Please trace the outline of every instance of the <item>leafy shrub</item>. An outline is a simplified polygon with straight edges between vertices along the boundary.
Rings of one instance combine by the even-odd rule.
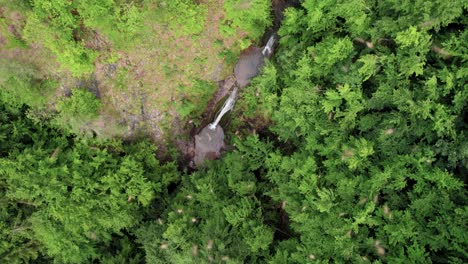
[[[267,0],[225,0],[223,6],[223,10],[225,15],[224,20],[224,26],[220,28],[221,32],[228,35],[232,35],[237,30],[245,31],[248,35],[250,40],[255,40],[262,36],[265,30],[271,23],[270,12],[271,2]]]
[[[167,24],[173,34],[177,36],[198,35],[204,30],[205,20],[207,10],[205,5],[195,3],[191,0],[165,0],[158,3],[159,10],[155,13],[156,17],[156,21]]]
[[[29,43],[39,42],[52,51],[62,68],[70,71],[75,76],[82,76],[90,73],[94,71],[94,61],[97,55],[96,52],[93,51],[84,47],[83,43],[72,41],[72,28],[62,29],[62,26],[55,28],[45,25],[36,14],[32,14],[28,17],[23,36]],[[77,20],[75,23],[79,23]]]
[[[95,119],[99,114],[101,107],[101,103],[95,95],[88,91],[84,89],[73,89],[71,97],[65,98],[58,102],[56,108],[59,113],[55,120],[63,127],[68,127],[75,131],[77,131],[81,128],[87,123]]]
[[[74,89],[71,97],[65,98],[57,104],[57,110],[65,115],[73,116],[77,116],[90,118],[95,117],[99,114],[99,112],[101,105],[100,101],[96,97],[95,95],[88,91],[84,89]]]
[[[94,31],[101,31],[118,47],[128,47],[135,41],[142,24],[142,17],[144,16],[139,7],[131,3],[117,3],[112,0],[106,1],[90,1],[34,0],[32,2],[33,12],[28,15],[27,22],[24,31],[24,38],[30,43],[39,42],[51,50],[63,68],[69,70],[73,75],[78,77],[89,74],[94,71],[94,62],[98,54],[95,50],[85,47],[85,41],[90,41],[94,36]]]
[[[0,88],[11,96],[15,98],[15,101],[21,104],[26,104],[35,109],[44,109],[49,100],[53,100],[53,95],[58,84],[57,81],[51,78],[45,78],[40,74],[38,72],[33,65],[25,65],[15,60],[16,59],[8,60],[0,59]]]
[[[204,106],[208,103],[211,94],[216,90],[217,86],[215,83],[202,80],[196,80],[190,88],[186,87],[181,87],[180,90],[184,95],[184,98],[181,103],[178,107],[178,111],[179,115],[183,118],[189,117],[192,118],[196,118],[201,115],[204,110]]]

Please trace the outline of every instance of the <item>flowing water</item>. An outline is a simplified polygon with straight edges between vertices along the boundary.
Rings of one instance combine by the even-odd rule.
[[[207,126],[212,130],[215,130],[217,127],[221,119],[227,112],[232,110],[237,99],[237,86],[231,93],[230,95],[223,105],[220,112],[215,119],[214,122]]]
[[[217,159],[221,154],[221,152],[225,145],[224,142],[224,131],[219,123],[224,115],[228,112],[232,110],[237,99],[237,94],[238,90],[248,85],[253,77],[259,74],[260,71],[264,64],[264,59],[270,57],[273,51],[274,37],[272,34],[265,48],[251,47],[242,53],[234,70],[235,81],[234,88],[224,103],[220,111],[213,121],[201,130],[195,137],[195,148],[193,162],[195,166],[199,166],[207,159]]]
[[[212,122],[205,126],[194,136],[195,142],[195,146],[194,155],[191,163],[193,167],[202,165],[205,160],[211,160],[219,158],[224,147],[225,147],[224,138],[225,138],[224,131],[220,124],[222,119],[228,112],[232,110],[237,99],[238,89],[241,89],[249,84],[251,79],[259,74],[264,65],[265,59],[270,57],[273,53],[275,44],[278,38],[276,32],[279,28],[283,16],[283,12],[286,7],[299,4],[299,1],[295,0],[290,1],[284,0],[272,0],[274,22],[272,28],[268,29],[265,34],[269,39],[264,38],[265,47],[259,47],[251,46],[242,52],[234,69],[234,76],[229,78],[222,82],[223,84],[215,97],[215,99],[211,104],[213,109],[216,104],[216,100],[220,99],[218,94],[224,94],[234,87],[229,96],[224,103],[221,109]],[[212,115],[209,111],[207,116],[211,117]]]
[[[234,73],[236,80],[236,82],[239,88],[243,88],[249,84],[251,79],[259,74],[260,69],[264,66],[264,60],[265,56],[263,56],[262,52],[263,48],[262,48],[252,46],[242,52],[236,65],[234,69]]]

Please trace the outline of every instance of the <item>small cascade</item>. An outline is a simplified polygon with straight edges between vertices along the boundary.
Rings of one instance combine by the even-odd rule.
[[[269,39],[267,43],[262,51],[263,56],[268,57],[270,57],[273,51],[273,47],[275,43],[276,39],[275,38],[275,34],[272,34]]]
[[[232,110],[236,101],[237,97],[237,86],[231,93],[230,95],[223,105],[220,112],[219,113],[215,119],[213,123],[209,124],[208,126],[211,130],[215,130],[221,119],[228,111]]]

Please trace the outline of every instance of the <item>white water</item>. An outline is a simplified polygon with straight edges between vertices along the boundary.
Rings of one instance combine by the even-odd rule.
[[[263,56],[267,56],[271,55],[272,51],[273,51],[272,49],[275,42],[275,36],[273,33],[269,39],[267,43],[262,51]]]
[[[233,109],[235,102],[237,98],[237,86],[231,93],[230,95],[223,105],[223,106],[220,112],[215,119],[213,123],[209,124],[209,126],[208,126],[211,130],[215,130],[222,117],[229,111]]]

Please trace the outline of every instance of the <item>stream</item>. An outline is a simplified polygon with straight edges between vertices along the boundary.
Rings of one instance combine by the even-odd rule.
[[[235,66],[233,74],[220,82],[218,90],[210,101],[202,117],[201,127],[196,129],[193,134],[194,142],[194,150],[189,167],[194,168],[201,166],[205,160],[213,160],[219,158],[226,146],[222,118],[230,111],[234,108],[238,93],[249,84],[251,79],[259,74],[264,65],[266,59],[269,59],[274,53],[275,44],[278,43],[278,37],[276,33],[281,25],[284,10],[290,6],[297,6],[300,2],[297,0],[290,1],[284,0],[272,0],[272,12],[273,22],[271,27],[266,30],[262,39],[262,47],[251,46],[241,52],[238,62]],[[213,117],[220,102],[226,98],[218,113]]]

